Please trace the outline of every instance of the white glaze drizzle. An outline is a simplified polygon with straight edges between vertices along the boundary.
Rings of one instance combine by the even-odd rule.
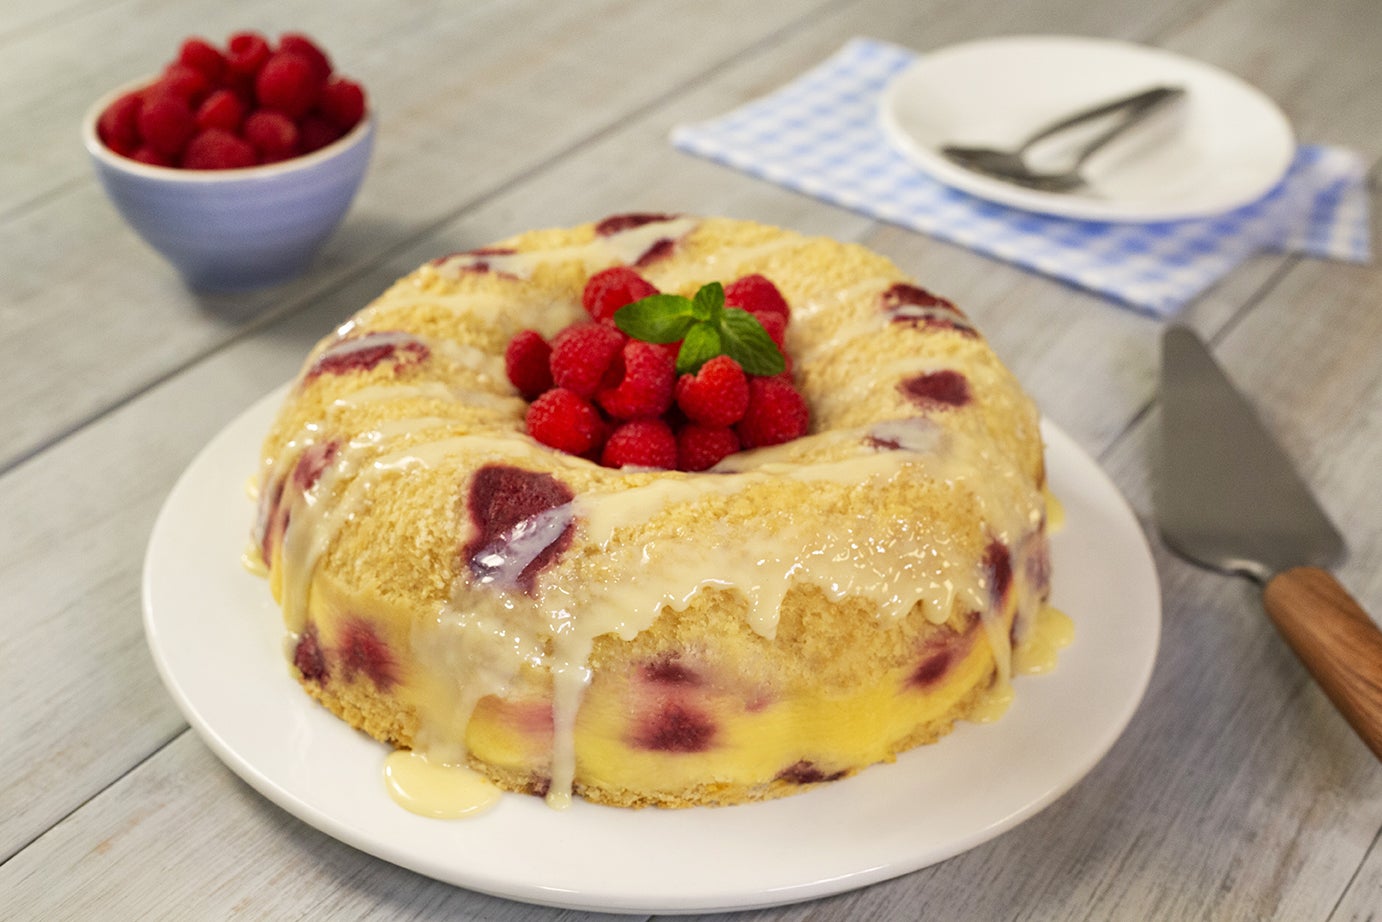
[[[831,599],[868,598],[883,619],[903,617],[919,603],[930,618],[944,621],[957,598],[984,615],[985,631],[999,665],[999,684],[1006,685],[1010,670],[1008,632],[990,609],[984,575],[968,560],[902,525],[888,542],[880,542],[869,520],[841,518],[806,531],[788,514],[764,516],[752,533],[738,532],[728,541],[662,539],[607,555],[604,576],[594,567],[578,587],[540,576],[534,597],[479,587],[509,583],[573,521],[583,540],[610,551],[617,533],[679,503],[726,497],[774,477],[860,486],[895,475],[903,465],[923,464],[932,481],[972,488],[995,537],[1014,549],[1013,568],[1022,566],[1014,541],[1041,520],[1017,469],[993,473],[995,459],[923,418],[884,421],[859,430],[833,430],[775,448],[737,454],[704,475],[666,474],[636,488],[580,495],[573,503],[534,517],[479,569],[493,579],[458,578],[451,601],[414,634],[414,653],[438,674],[468,677],[449,692],[446,713],[424,713],[419,743],[435,757],[451,763],[464,758],[463,731],[478,700],[508,692],[525,663],[550,670],[555,680],[553,715],[556,730],[548,801],[557,807],[569,802],[574,766],[574,721],[589,674],[588,660],[594,639],[609,632],[630,639],[651,625],[665,607],[681,611],[705,588],[735,589],[745,598],[747,623],[765,637],[773,637],[782,600],[794,582],[815,584]],[[550,452],[520,433],[454,434],[446,420],[423,418],[378,427],[343,445],[314,488],[295,502],[283,545],[285,619],[293,631],[304,624],[307,589],[322,555],[382,476],[464,457],[469,468],[491,461],[532,459],[537,470],[588,463]],[[646,224],[577,246],[529,254],[463,254],[443,261],[438,272],[455,274],[482,259],[490,269],[523,278],[547,261],[576,261],[588,269],[634,260],[660,239],[678,239],[694,227],[692,218]],[[878,277],[793,308],[797,333],[828,316],[829,309],[871,291],[881,294],[893,281]],[[932,359],[914,358],[888,364],[830,400],[853,400],[879,386],[893,387],[907,376],[944,367]],[[411,396],[459,396],[457,389],[433,385],[376,385],[336,401],[341,407]],[[879,305],[878,311],[846,324],[810,351],[820,355],[886,329],[893,317]],[[502,362],[464,345],[430,345],[487,383],[502,378]],[[493,321],[501,304],[498,298],[427,295],[417,298]],[[308,425],[266,468],[291,477],[291,461],[321,438],[316,425]],[[776,242],[722,255],[722,265],[739,267],[787,244]],[[484,393],[497,409],[513,406],[513,396],[465,389],[464,397]],[[662,580],[619,579],[631,566],[665,574]],[[548,313],[565,326],[579,305],[557,305]],[[668,269],[658,283],[665,288],[682,275]],[[491,604],[472,605],[477,590],[488,593]],[[1017,616],[1030,623],[1036,613],[1029,604]],[[652,567],[657,560],[676,562],[676,566]],[[821,454],[833,460],[799,462]]]
[[[876,295],[871,300],[882,314],[881,296],[893,282],[889,279],[879,277],[860,281],[848,286],[832,290],[828,294],[793,305],[791,314],[793,323],[811,323],[820,318],[822,314],[838,309],[842,305],[850,303],[869,293]]]
[[[726,285],[744,274],[747,266],[760,262],[778,252],[796,246],[800,243],[784,236],[763,243],[723,249],[717,253],[707,255],[696,264],[677,264],[674,260],[669,264],[656,264],[648,269],[647,275],[662,291],[691,293],[709,279],[719,280]]]
[[[462,765],[443,763],[422,753],[409,750],[395,750],[386,757],[383,770],[387,789],[396,803],[413,813],[439,819],[454,819],[474,815],[488,809],[498,802],[500,791],[493,783],[476,772]]]
[[[337,330],[337,339],[316,355],[315,362],[320,362],[326,359],[344,357],[366,350],[380,348],[396,349],[413,344],[421,344],[422,340],[414,334],[401,331],[369,331],[357,336],[352,335],[356,327],[348,323]]]
[[[699,223],[696,218],[676,217],[666,220],[653,221],[606,235],[598,235],[586,243],[534,251],[506,253],[461,253],[444,258],[437,267],[437,271],[444,276],[454,277],[463,272],[483,266],[490,271],[526,280],[531,278],[540,266],[551,263],[578,264],[589,273],[614,264],[632,264],[661,240],[680,240]]]

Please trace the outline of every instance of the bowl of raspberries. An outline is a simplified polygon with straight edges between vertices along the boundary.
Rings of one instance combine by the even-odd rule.
[[[169,260],[193,289],[208,291],[236,291],[282,283],[301,273],[344,217],[364,177],[372,150],[374,123],[362,85],[338,72],[321,44],[300,33],[284,33],[274,41],[259,32],[235,32],[220,46],[201,38],[188,38],[160,73],[119,88],[96,102],[83,119],[83,140],[101,183],[121,214],[148,244]]]

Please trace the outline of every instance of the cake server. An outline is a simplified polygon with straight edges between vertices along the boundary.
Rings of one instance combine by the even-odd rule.
[[[1164,541],[1173,551],[1200,565],[1249,577],[1263,586],[1263,603],[1272,621],[1318,684],[1375,755],[1382,761],[1382,634],[1371,618],[1324,567],[1340,560],[1345,544],[1288,459],[1194,333],[1184,326],[1171,326],[1163,337],[1161,408],[1163,442],[1155,511]]]

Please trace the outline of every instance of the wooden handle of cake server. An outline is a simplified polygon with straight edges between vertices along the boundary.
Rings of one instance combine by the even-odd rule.
[[[1276,627],[1339,711],[1378,758],[1382,762],[1382,633],[1372,619],[1329,572],[1315,567],[1298,567],[1281,572],[1266,584],[1263,602]]]

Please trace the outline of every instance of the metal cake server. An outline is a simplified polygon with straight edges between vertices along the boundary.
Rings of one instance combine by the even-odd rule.
[[[1277,628],[1336,707],[1376,756],[1382,761],[1382,631],[1324,567],[1340,560],[1345,544],[1288,459],[1194,333],[1184,326],[1171,326],[1163,337],[1161,406],[1163,449],[1155,505],[1161,533],[1170,549],[1196,563],[1223,571],[1245,575],[1262,585],[1264,606]]]

